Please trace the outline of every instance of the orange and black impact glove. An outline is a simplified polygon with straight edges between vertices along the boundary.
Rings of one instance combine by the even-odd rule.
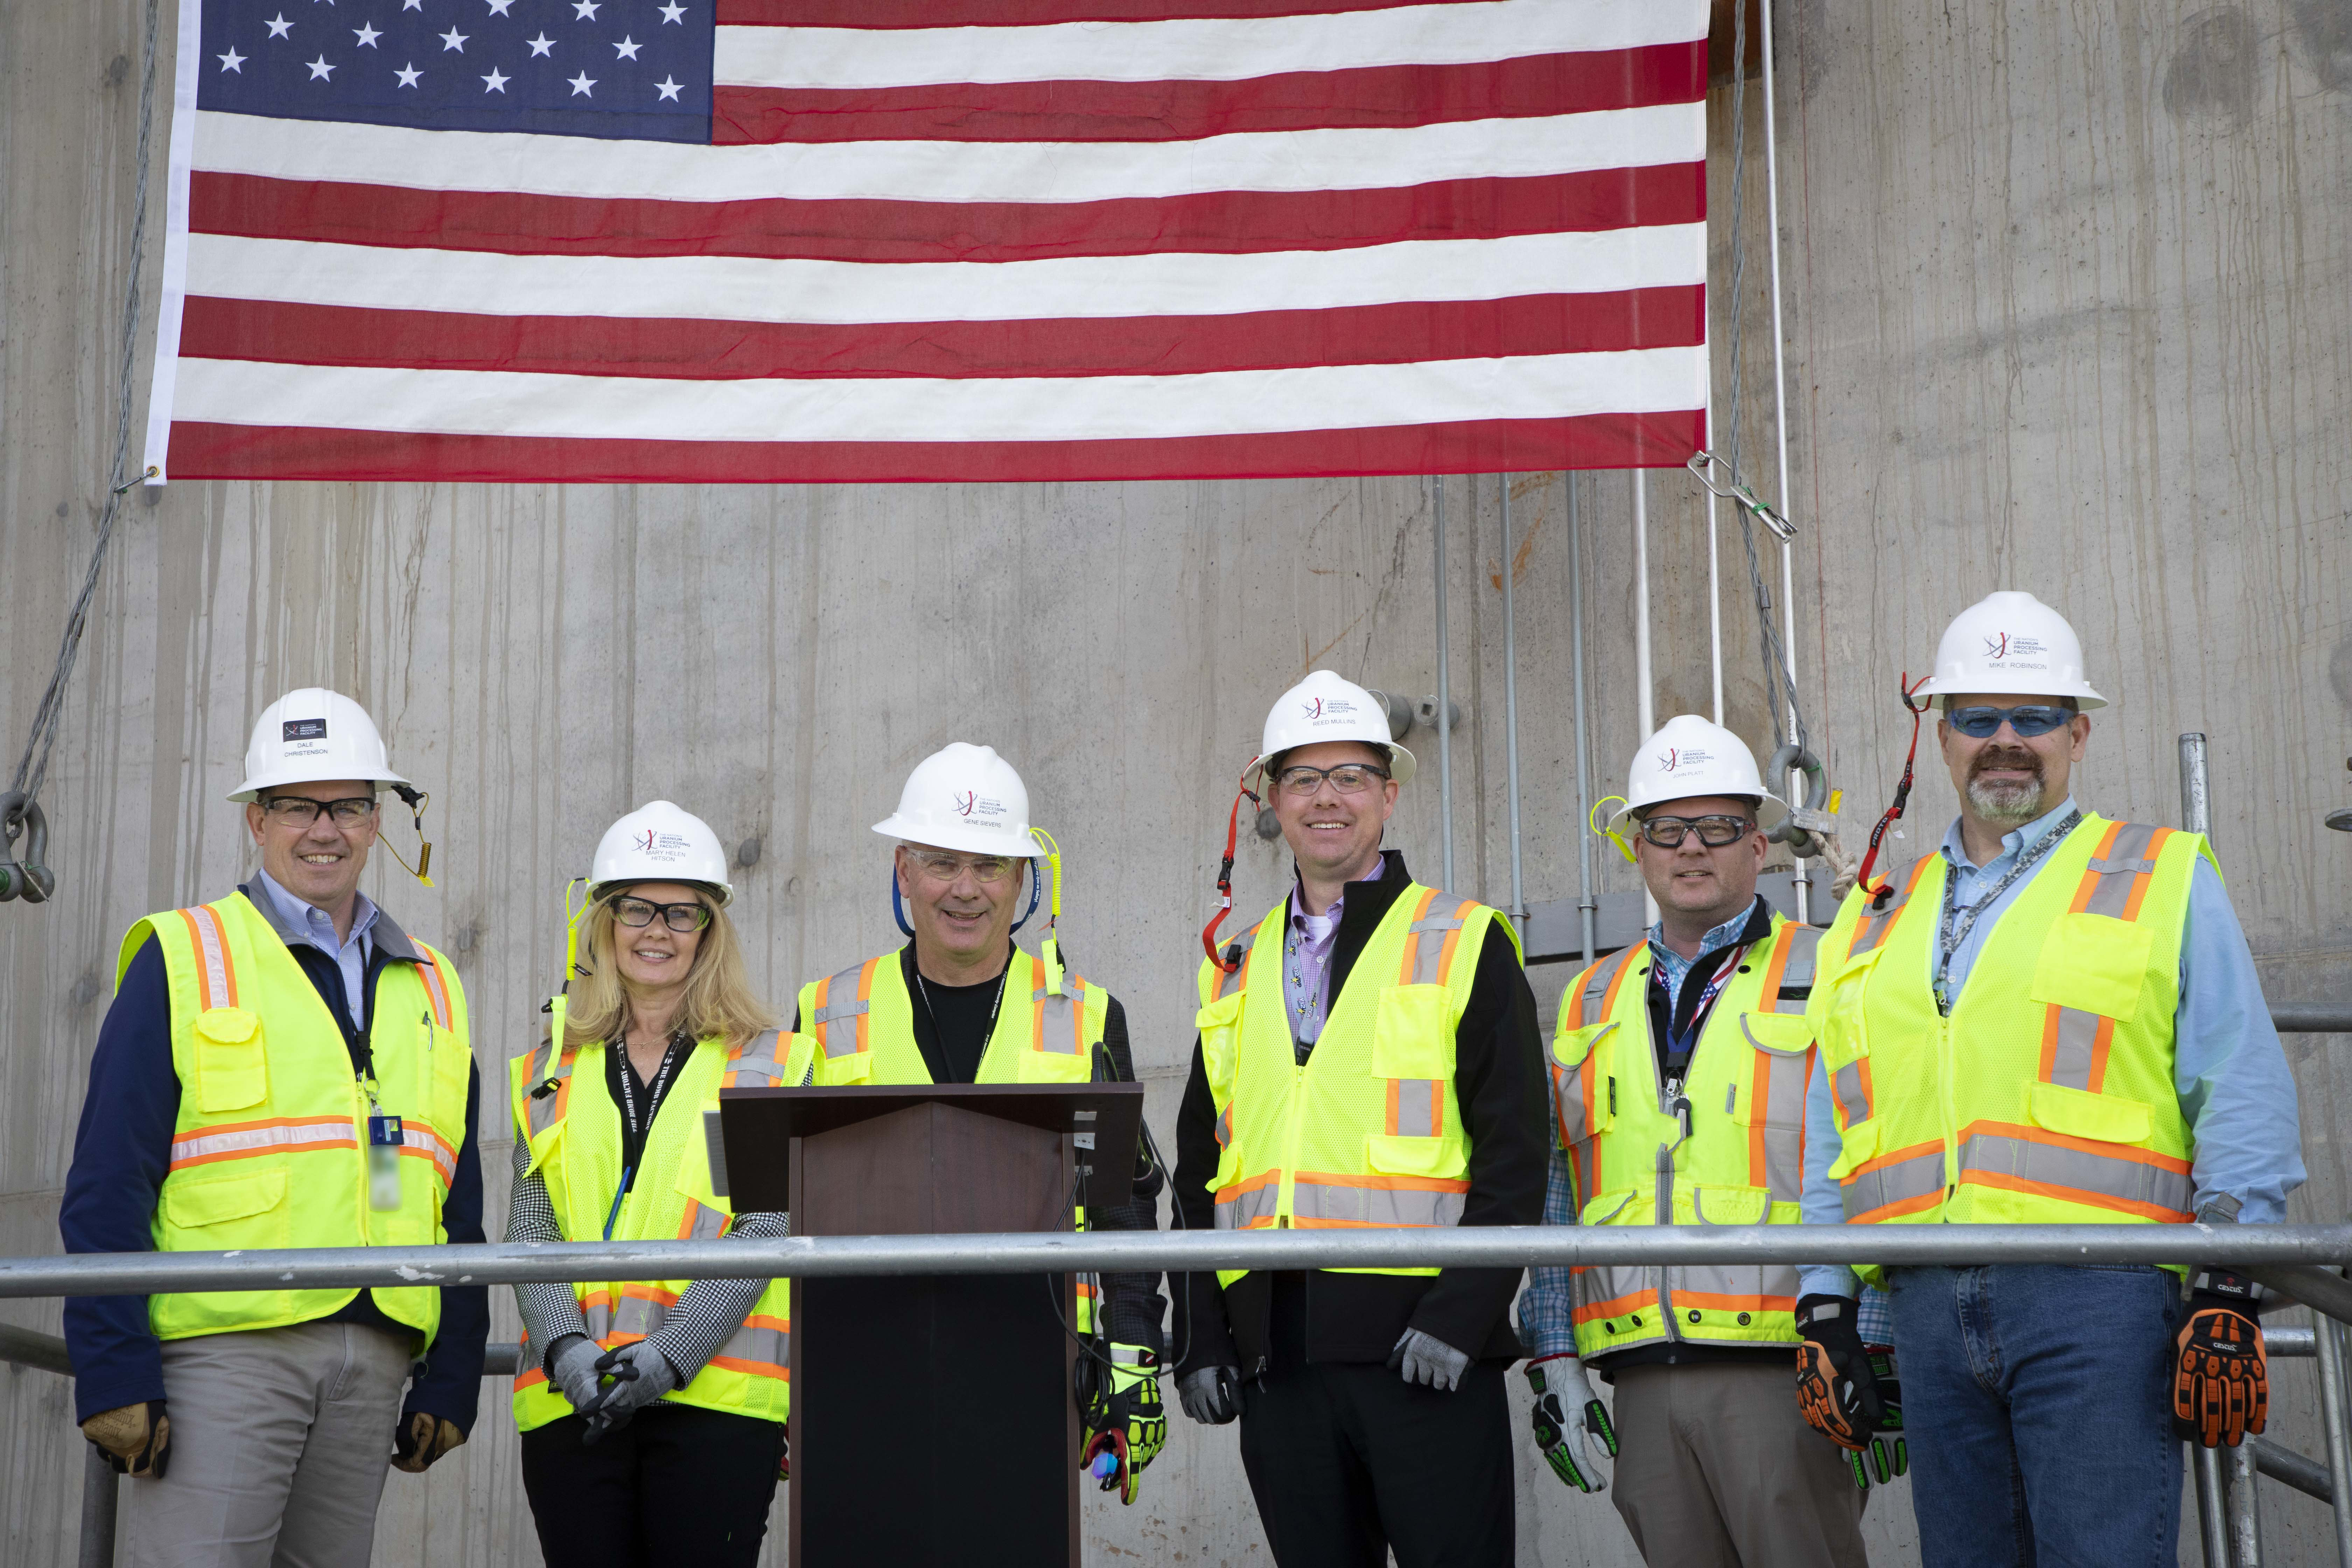
[[[1801,1341],[1797,1359],[1797,1390],[1801,1412],[1808,1424],[1846,1450],[1860,1451],[1886,1421],[1886,1412],[1872,1363],[1858,1334],[1856,1299],[1824,1294],[1804,1296],[1798,1303],[1795,1321]]]
[[[2207,1267],[2194,1277],[2188,1320],[2179,1333],[2172,1394],[2174,1434],[2205,1447],[2237,1447],[2248,1435],[2259,1435],[2265,1430],[2268,1397],[2267,1359],[2256,1308],[2262,1290],[2252,1279],[2226,1269]]]

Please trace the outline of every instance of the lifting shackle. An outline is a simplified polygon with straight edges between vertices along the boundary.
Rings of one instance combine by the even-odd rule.
[[[54,891],[55,874],[46,864],[47,839],[46,818],[37,802],[18,792],[0,793],[0,902],[19,898],[28,903],[45,903]],[[14,849],[20,836],[25,839],[25,854],[19,862]]]

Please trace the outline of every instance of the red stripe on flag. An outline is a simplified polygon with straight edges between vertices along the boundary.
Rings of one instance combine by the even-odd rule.
[[[190,178],[190,231],[257,237],[503,253],[647,257],[699,255],[882,262],[1033,260],[1058,257],[1330,250],[1399,241],[1472,238],[1700,222],[1705,216],[1705,165],[1693,163],[1521,178],[1475,179],[1379,190],[1211,194],[1061,205],[783,199],[719,203],[596,199],[514,193],[438,192],[392,185],[302,182],[197,171]]]
[[[1239,19],[1275,16],[1346,14],[1446,0],[718,0],[718,25],[894,29],[923,29],[975,26],[1036,26],[1095,21],[1127,22],[1180,19]]]
[[[1696,101],[1706,97],[1706,57],[1703,40],[1635,49],[1558,54],[1462,65],[1412,65],[1281,74],[1234,81],[1184,80],[1151,82],[1071,81],[936,85],[851,90],[719,86],[714,96],[713,140],[719,144],[908,140],[1116,142],[1169,142],[1242,132],[1421,126],[1438,122],[1565,114]]]
[[[181,353],[188,357],[346,366],[644,376],[679,379],[1069,376],[1160,374],[1694,346],[1704,341],[1704,289],[1692,287],[1213,316],[841,325],[612,317],[516,317],[360,309],[190,296],[185,302]]]
[[[1703,413],[1693,411],[1162,439],[1048,442],[740,443],[483,437],[173,423],[170,477],[408,481],[707,483],[1004,482],[1501,472],[1678,465],[1706,443]]]

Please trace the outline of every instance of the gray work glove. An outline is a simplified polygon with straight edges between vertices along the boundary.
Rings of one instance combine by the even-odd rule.
[[[1406,1383],[1424,1384],[1449,1393],[1458,1386],[1469,1365],[1470,1357],[1420,1330],[1408,1329],[1394,1347],[1387,1363],[1390,1369],[1399,1371]]]
[[[595,1372],[609,1379],[591,1404],[579,1412],[587,1418],[587,1430],[583,1436],[583,1444],[593,1445],[606,1433],[626,1426],[638,1409],[653,1403],[679,1385],[678,1374],[648,1341],[638,1341],[603,1354],[594,1364]]]
[[[545,1369],[549,1380],[578,1413],[586,1411],[599,1392],[596,1364],[603,1352],[601,1346],[585,1335],[574,1332],[559,1339],[548,1358]]]
[[[1187,1416],[1197,1423],[1221,1426],[1234,1421],[1242,1409],[1241,1382],[1238,1367],[1219,1365],[1202,1368],[1182,1376],[1178,1383],[1179,1400]]]

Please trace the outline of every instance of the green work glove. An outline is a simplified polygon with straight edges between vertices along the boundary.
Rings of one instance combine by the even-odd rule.
[[[1602,1463],[1617,1458],[1618,1444],[1610,1417],[1587,1369],[1574,1356],[1562,1354],[1530,1360],[1523,1369],[1536,1398],[1530,1422],[1538,1449],[1563,1483],[1587,1494],[1605,1490],[1609,1480]],[[1553,1389],[1547,1370],[1559,1377],[1572,1400],[1576,1371],[1585,1371],[1582,1388],[1590,1397],[1571,1419],[1562,1403],[1562,1391]],[[1586,1451],[1580,1463],[1577,1449],[1580,1437]]]
[[[1864,1450],[1850,1450],[1845,1454],[1857,1489],[1866,1493],[1871,1485],[1874,1471],[1877,1484],[1884,1485],[1907,1472],[1907,1440],[1904,1437],[1899,1373],[1893,1346],[1871,1345],[1864,1347],[1884,1407],[1884,1415]]]

